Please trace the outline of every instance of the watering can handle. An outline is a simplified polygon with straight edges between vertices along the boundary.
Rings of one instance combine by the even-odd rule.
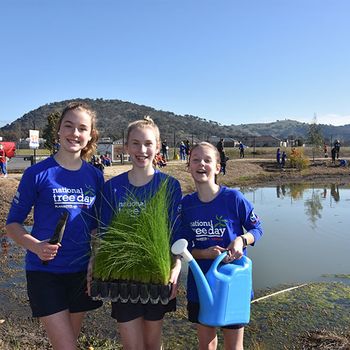
[[[225,251],[220,254],[220,255],[216,257],[212,264],[210,268],[210,271],[212,271],[216,270],[218,266],[221,262],[227,255],[227,251]]]

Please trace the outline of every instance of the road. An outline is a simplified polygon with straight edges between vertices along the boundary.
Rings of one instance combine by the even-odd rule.
[[[7,164],[7,168],[8,172],[13,172],[24,171],[27,167],[31,166],[30,155],[26,156],[16,156],[10,159]],[[37,161],[37,162],[47,157],[36,157]]]

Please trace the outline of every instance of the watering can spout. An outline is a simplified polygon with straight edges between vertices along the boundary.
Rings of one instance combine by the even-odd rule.
[[[171,250],[174,255],[181,255],[185,261],[189,263],[190,262],[194,259],[190,252],[189,252],[187,248],[188,244],[187,240],[183,239],[179,239],[173,244]]]
[[[183,239],[179,239],[172,245],[171,250],[174,255],[181,255],[186,262],[188,262],[190,268],[193,274],[197,287],[199,298],[201,303],[209,305],[213,305],[214,301],[213,294],[209,284],[206,278],[201,269],[187,248],[188,244],[187,240]]]

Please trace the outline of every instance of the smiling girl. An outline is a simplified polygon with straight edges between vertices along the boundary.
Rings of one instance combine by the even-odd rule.
[[[27,250],[26,259],[26,271],[28,295],[33,317],[39,317],[54,349],[76,350],[76,345],[85,312],[101,306],[101,302],[92,300],[86,293],[86,280],[90,251],[90,239],[97,229],[96,209],[99,205],[100,192],[103,186],[103,177],[101,172],[86,162],[95,149],[98,136],[95,113],[86,105],[81,103],[71,103],[64,109],[58,123],[58,136],[61,146],[56,154],[28,168],[23,175],[8,215],[6,228],[8,236]],[[54,233],[60,218],[64,213],[68,213],[68,219],[61,244],[52,244],[48,242]],[[34,206],[34,223],[30,234],[24,229],[23,223]]]
[[[159,129],[149,116],[128,125],[126,148],[132,163],[131,170],[113,178],[104,185],[101,215],[102,229],[107,231],[113,217],[117,217],[123,207],[130,207],[127,215],[134,217],[139,214],[148,204],[151,199],[158,191],[163,183],[167,182],[170,195],[169,212],[163,214],[169,216],[169,222],[174,223],[179,203],[181,199],[181,191],[179,182],[173,178],[153,168],[153,161],[160,148],[160,138]],[[119,301],[112,302],[112,317],[117,320],[122,342],[124,349],[135,349],[154,350],[161,349],[161,335],[163,319],[166,312],[175,311],[176,305],[175,299],[177,287],[177,281],[181,266],[181,262],[177,260],[169,274],[169,281],[172,285],[171,299],[166,306],[161,303],[153,304],[149,302],[145,304]],[[128,234],[133,235],[131,229]],[[149,243],[156,245],[156,241]]]
[[[254,213],[252,205],[245,198],[241,192],[224,186],[219,186],[216,182],[216,178],[220,171],[220,155],[217,149],[211,143],[201,142],[191,149],[189,160],[189,169],[195,184],[197,192],[185,196],[182,201],[181,214],[182,230],[179,238],[185,238],[189,243],[188,247],[205,275],[213,260],[225,250],[229,253],[223,262],[229,263],[235,259],[240,259],[246,252],[246,246],[254,244],[262,235],[262,229],[259,219]],[[216,328],[200,324],[198,320],[199,304],[197,289],[192,272],[189,268],[187,283],[188,317],[190,321],[197,324],[197,332],[200,350],[208,349],[213,350],[217,348],[217,341]],[[244,324],[223,326],[225,349],[243,350]]]

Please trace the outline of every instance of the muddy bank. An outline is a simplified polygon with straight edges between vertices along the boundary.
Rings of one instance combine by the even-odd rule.
[[[311,283],[297,289],[276,295],[252,304],[250,325],[246,329],[245,348],[249,350],[264,349],[322,349],[322,344],[327,344],[326,349],[349,349],[350,339],[350,285],[340,283]],[[51,349],[44,332],[39,322],[31,317],[30,309],[28,305],[23,270],[23,249],[11,247],[7,252],[2,250],[0,257],[0,288],[2,292],[0,298],[0,319],[5,321],[0,325],[0,349],[30,349],[43,350]],[[113,349],[121,349],[119,339],[114,322],[110,316],[110,306],[107,301],[103,307],[87,314],[79,341],[80,349],[89,349],[89,345],[96,349],[104,350]],[[178,299],[178,309],[176,313],[167,316],[164,325],[164,348],[169,350],[178,349],[197,349],[195,331],[186,318],[184,289],[182,287]],[[256,291],[256,298],[267,295],[272,294],[275,290]],[[290,286],[281,286],[277,289],[284,289]],[[349,274],[341,278],[350,278]]]

